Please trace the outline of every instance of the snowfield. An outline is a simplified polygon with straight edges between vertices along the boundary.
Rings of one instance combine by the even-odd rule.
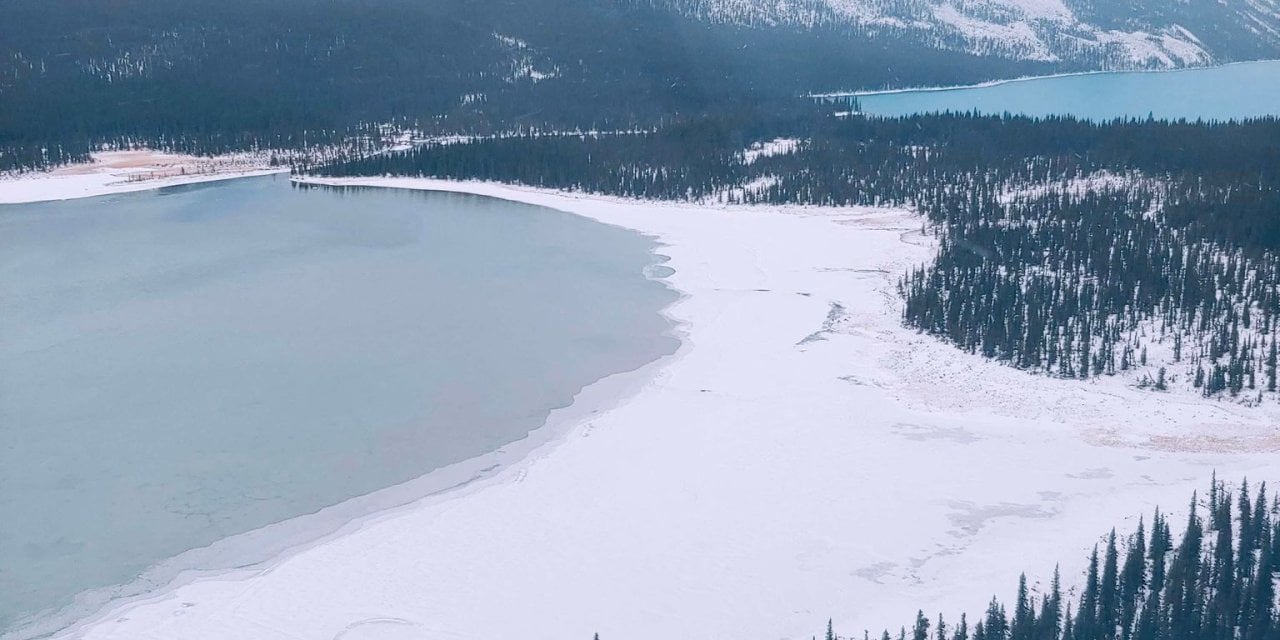
[[[911,623],[917,608],[954,618],[982,610],[993,593],[1010,596],[1023,569],[1033,584],[1047,584],[1058,561],[1068,586],[1080,578],[1089,548],[1114,525],[1123,533],[1158,504],[1179,517],[1192,490],[1205,488],[1214,469],[1222,479],[1280,480],[1280,406],[1253,407],[1139,390],[1116,378],[1075,383],[1032,375],[973,357],[902,326],[895,282],[904,269],[928,260],[934,247],[915,216],[903,210],[687,206],[618,200],[486,184],[375,178],[323,182],[468,192],[552,207],[655,236],[673,272],[665,279],[685,296],[667,312],[680,326],[681,351],[649,370],[641,384],[595,412],[549,427],[555,435],[521,459],[457,488],[351,523],[340,533],[300,547],[265,565],[218,575],[189,576],[143,600],[121,603],[62,634],[69,638],[137,640],[312,639],[588,640],[597,631],[603,640],[806,638],[821,634],[829,617],[843,637]]]

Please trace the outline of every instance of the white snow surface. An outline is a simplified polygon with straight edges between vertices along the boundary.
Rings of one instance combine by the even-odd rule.
[[[685,295],[667,313],[680,324],[681,350],[648,371],[642,384],[586,417],[549,427],[558,434],[523,458],[461,487],[350,524],[339,534],[296,548],[269,564],[220,575],[189,576],[145,599],[119,604],[61,635],[96,640],[355,639],[586,639],[598,632],[603,640],[805,638],[822,634],[829,616],[842,636],[911,623],[917,608],[954,617],[980,611],[994,592],[1009,598],[1023,569],[1033,584],[1046,584],[1059,561],[1068,585],[1079,578],[1089,548],[1114,525],[1124,533],[1158,504],[1176,514],[1216,468],[1219,478],[1280,479],[1277,407],[1253,408],[1139,390],[1106,380],[1074,382],[1035,376],[980,359],[903,327],[894,282],[904,270],[927,260],[934,248],[914,214],[894,209],[683,206],[618,200],[486,184],[398,178],[326,182],[475,193],[552,207],[652,235],[674,271],[666,280]]]
[[[792,138],[777,138],[768,141],[755,142],[741,153],[743,163],[749,165],[762,158],[792,154],[797,150],[800,144],[800,140]]]

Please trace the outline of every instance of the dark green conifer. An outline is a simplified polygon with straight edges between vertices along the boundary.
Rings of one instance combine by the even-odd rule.
[[[930,624],[928,618],[924,616],[923,611],[919,610],[913,627],[912,640],[930,640],[929,634]]]

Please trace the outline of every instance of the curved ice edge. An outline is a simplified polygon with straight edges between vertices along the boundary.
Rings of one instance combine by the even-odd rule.
[[[204,547],[189,550],[153,566],[132,582],[81,592],[70,605],[43,611],[17,620],[14,627],[0,634],[0,640],[31,640],[43,638],[74,638],[80,630],[117,618],[138,605],[164,600],[181,587],[204,580],[244,580],[273,568],[300,553],[406,511],[465,497],[468,493],[489,484],[515,480],[515,473],[505,473],[521,463],[542,458],[585,426],[591,417],[624,405],[692,347],[686,327],[670,313],[690,295],[672,285],[668,278],[675,273],[660,241],[652,235],[545,204],[468,191],[465,182],[453,182],[454,189],[432,189],[409,185],[335,185],[340,187],[393,188],[467,194],[477,197],[507,200],[589,219],[594,223],[623,228],[652,242],[652,260],[643,271],[644,278],[660,281],[678,297],[658,311],[668,326],[658,337],[671,339],[676,343],[653,360],[634,369],[612,373],[578,390],[568,405],[552,408],[543,424],[522,437],[494,451],[429,471],[418,478],[344,501],[314,512],[225,538]]]

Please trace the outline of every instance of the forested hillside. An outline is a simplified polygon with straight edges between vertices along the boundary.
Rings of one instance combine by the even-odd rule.
[[[392,124],[432,133],[645,127],[743,103],[775,105],[803,94],[926,85],[949,85],[1062,71],[1195,65],[1280,56],[1280,9],[1275,0],[1121,3],[1011,0],[882,2],[878,0],[301,0],[7,0],[0,26],[0,171],[37,168],[83,160],[94,147],[139,145],[206,154],[236,150],[321,148],[369,135],[376,125]]]
[[[946,52],[889,35],[872,35],[848,25],[798,27],[706,23],[642,0],[194,0],[8,0],[0,26],[0,171],[79,160],[94,145],[139,145],[204,153],[268,147],[305,148],[368,133],[355,128],[394,122],[433,134],[561,128],[603,129],[648,126],[730,104],[771,104],[812,90],[959,83],[1052,71],[1055,66]]]
[[[1274,640],[1280,637],[1280,622],[1276,607],[1276,574],[1280,548],[1280,528],[1275,521],[1280,505],[1267,494],[1265,483],[1252,495],[1246,480],[1236,495],[1215,480],[1203,506],[1193,497],[1181,536],[1173,537],[1168,520],[1157,509],[1149,526],[1141,520],[1135,532],[1121,538],[1113,529],[1100,552],[1096,545],[1078,593],[1065,592],[1056,571],[1051,583],[1034,594],[1023,574],[1014,599],[1007,605],[993,597],[983,617],[971,624],[964,614],[949,621],[941,614],[932,619],[920,611],[913,625],[892,633],[884,630],[881,640],[1047,640]],[[826,640],[836,640],[836,630],[829,625]]]
[[[883,120],[795,113],[787,117],[756,116],[746,112],[667,127],[651,133],[617,136],[524,136],[478,139],[462,144],[428,146],[404,153],[355,159],[310,169],[322,175],[411,175],[492,180],[633,197],[740,203],[909,206],[919,211],[940,242],[936,260],[902,276],[906,323],[965,349],[1027,370],[1076,379],[1119,375],[1156,392],[1177,388],[1253,403],[1276,395],[1280,299],[1280,121],[1272,119],[1226,124],[1144,121],[1097,124],[1073,120],[945,115]],[[766,154],[758,143],[779,136],[794,141]]]

